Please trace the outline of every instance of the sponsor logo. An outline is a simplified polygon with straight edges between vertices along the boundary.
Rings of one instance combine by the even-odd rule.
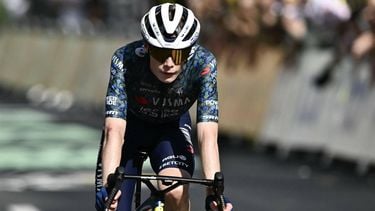
[[[140,92],[153,93],[159,94],[160,92],[161,91],[157,90],[146,88],[140,88],[139,90]]]
[[[181,166],[187,168],[190,166],[186,163],[187,159],[186,156],[182,155],[172,155],[165,157],[162,161],[162,163],[159,167],[159,169],[162,169],[169,166]]]
[[[159,170],[165,168],[165,167],[174,166],[181,166],[185,168],[187,168],[190,166],[184,162],[178,161],[168,161],[159,166]]]
[[[135,96],[135,100],[138,104],[143,105],[148,105],[149,104],[149,100],[148,102],[147,98],[140,96]]]
[[[115,54],[112,58],[112,62],[115,66],[116,67],[120,69],[122,71],[123,71],[123,67],[124,67],[123,63]]]
[[[209,120],[218,121],[218,116],[212,115],[203,115],[202,118],[206,120]]]
[[[144,47],[140,47],[135,49],[135,54],[139,57],[144,57],[145,55],[145,51]]]
[[[188,160],[187,159],[186,156],[182,155],[171,155],[166,157],[161,161],[164,162],[169,160],[173,160],[178,159],[184,161]]]
[[[189,104],[191,101],[188,97],[184,98],[175,98],[177,99],[171,98],[157,98],[155,97],[152,99],[153,105],[157,106],[162,105],[162,106],[177,107],[183,106]]]
[[[163,110],[162,110],[161,114],[161,118],[165,118],[178,116],[179,114],[178,110],[179,111],[180,110],[172,109],[165,109]]]
[[[153,32],[155,33],[156,37],[159,37],[160,36],[160,32],[156,24],[154,22],[152,25]]]
[[[218,104],[219,103],[215,100],[207,100],[203,102],[202,101],[202,105],[209,106],[217,106]]]
[[[188,60],[190,60],[194,55],[197,49],[197,47],[195,46],[193,46],[189,54]]]
[[[107,96],[106,99],[106,103],[107,105],[111,105],[116,106],[118,101],[118,98],[114,96]]]
[[[139,109],[139,113],[141,113],[141,114],[155,118],[157,118],[159,116],[158,113],[158,109],[155,109],[142,107]]]
[[[184,91],[183,87],[181,87],[177,89],[176,92],[178,95],[182,95],[183,93],[183,89]]]
[[[149,36],[145,27],[143,26],[145,25],[142,25],[141,29],[142,31],[142,35],[146,38],[144,39],[148,40],[150,36]]]
[[[115,116],[117,116],[119,112],[118,111],[114,111],[113,110],[109,111],[106,111],[106,115]]]
[[[206,74],[210,73],[211,70],[210,67],[206,66],[208,67],[206,67],[201,71],[200,75],[203,76],[208,75]]]

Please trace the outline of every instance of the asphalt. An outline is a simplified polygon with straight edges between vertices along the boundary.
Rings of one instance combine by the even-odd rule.
[[[63,113],[30,104],[16,93],[3,92],[0,97],[0,211],[41,211],[94,210],[94,178],[93,174],[100,130],[100,115],[97,108],[87,109],[75,108]],[[360,176],[356,174],[355,166],[348,161],[336,160],[329,166],[321,165],[321,157],[320,153],[292,152],[289,157],[280,159],[272,146],[258,146],[255,141],[245,140],[232,134],[220,134],[222,168],[225,176],[225,193],[234,203],[235,210],[274,211],[370,211],[375,210],[375,173],[372,168],[366,175]],[[191,189],[192,210],[203,210],[204,192],[202,187],[193,185]],[[195,177],[201,175],[198,167]]]

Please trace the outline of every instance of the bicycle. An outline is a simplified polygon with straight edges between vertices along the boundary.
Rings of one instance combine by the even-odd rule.
[[[213,188],[215,200],[218,206],[218,211],[223,211],[225,206],[224,198],[223,194],[224,188],[224,177],[221,172],[217,172],[214,177],[214,179],[207,179],[189,178],[169,176],[164,176],[144,174],[133,175],[129,175],[125,174],[125,169],[122,167],[117,167],[115,173],[110,175],[108,179],[108,183],[111,188],[108,198],[105,204],[106,208],[109,208],[115,196],[120,189],[123,181],[127,179],[132,179],[136,180],[135,195],[134,193],[135,199],[134,201],[135,205],[135,211],[141,211],[153,209],[151,210],[156,211],[164,211],[164,195],[168,192],[178,187],[178,186],[190,183],[194,184],[198,184]],[[141,183],[144,183],[149,189],[151,191],[150,196],[141,203]],[[137,169],[141,172],[143,163],[147,156],[146,152],[140,152],[138,164],[140,168]],[[161,181],[163,185],[168,186],[167,188],[161,190],[157,189],[155,185],[150,181]]]

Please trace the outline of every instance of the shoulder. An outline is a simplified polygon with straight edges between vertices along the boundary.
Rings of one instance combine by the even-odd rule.
[[[204,63],[214,61],[216,64],[216,59],[214,55],[211,51],[204,47],[198,44],[197,44],[193,47],[192,52],[194,55],[193,59],[201,63]]]
[[[145,52],[144,43],[142,40],[138,40],[129,43],[119,48],[114,52],[113,57],[116,57],[122,61],[125,60],[133,60],[138,58],[142,58],[145,56]]]
[[[193,57],[192,55],[191,61],[195,69],[199,71],[199,74],[202,78],[202,76],[211,75],[215,76],[216,75],[217,67],[217,63],[216,58],[213,53],[204,47],[197,44],[193,47],[192,51]]]

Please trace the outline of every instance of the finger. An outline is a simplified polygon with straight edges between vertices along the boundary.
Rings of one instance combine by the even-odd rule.
[[[112,204],[110,206],[110,210],[114,210],[113,211],[117,209],[118,203],[118,201],[117,200],[113,200]]]
[[[214,201],[210,203],[210,207],[212,211],[217,211],[218,210],[217,207],[217,203]]]
[[[233,209],[233,205],[231,203],[227,203],[225,209],[225,211],[231,211]]]
[[[116,194],[114,198],[116,200],[118,200],[120,198],[121,194],[122,194],[120,190],[116,193]]]

